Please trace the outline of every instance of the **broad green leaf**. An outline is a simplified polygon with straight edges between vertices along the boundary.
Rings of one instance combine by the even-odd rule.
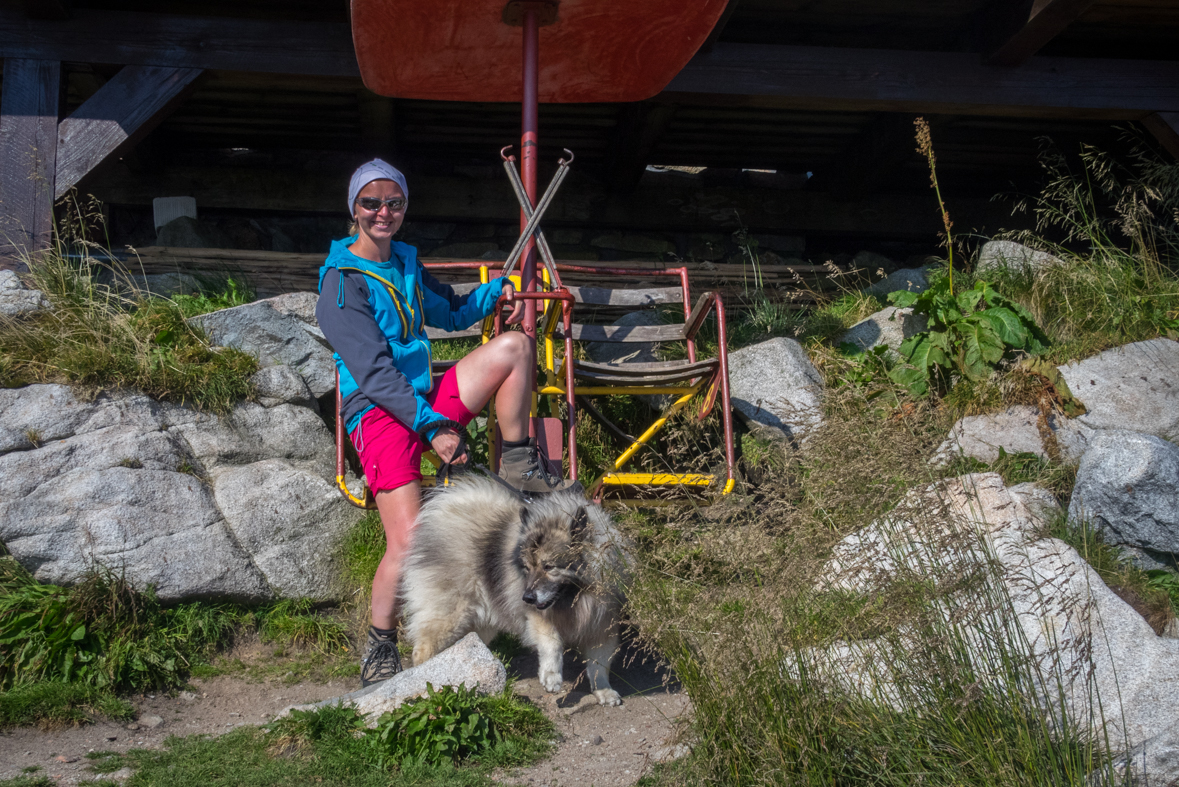
[[[1004,344],[1015,349],[1024,349],[1031,337],[1023,323],[1015,313],[1004,307],[991,307],[979,313],[979,316],[987,320],[991,327]]]
[[[891,304],[899,308],[905,308],[913,305],[918,299],[921,294],[905,290],[890,292],[887,299]]]
[[[78,626],[72,633],[70,636],[71,640],[78,641],[84,638],[86,633],[86,627],[84,624]]]

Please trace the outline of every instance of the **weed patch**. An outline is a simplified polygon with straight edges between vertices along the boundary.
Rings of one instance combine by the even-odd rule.
[[[96,715],[119,720],[131,719],[135,712],[130,704],[118,698],[109,690],[86,685],[49,681],[16,686],[0,693],[0,728],[37,725],[47,728],[75,725],[91,721]]]

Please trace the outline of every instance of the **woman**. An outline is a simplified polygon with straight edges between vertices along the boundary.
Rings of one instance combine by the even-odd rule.
[[[495,279],[462,297],[432,277],[419,263],[414,247],[393,240],[405,217],[408,191],[403,174],[379,158],[359,167],[350,181],[348,205],[356,227],[354,236],[335,242],[320,273],[320,295],[315,312],[320,326],[335,351],[342,396],[341,417],[356,447],[369,487],[373,490],[388,544],[373,582],[368,650],[362,662],[361,686],[390,678],[401,669],[396,644],[396,595],[401,563],[420,507],[420,459],[427,444],[443,461],[462,466],[468,459],[465,452],[456,457],[461,431],[494,395],[503,447],[500,475],[516,488],[533,493],[550,492],[564,484],[547,473],[527,432],[535,365],[531,341],[521,332],[505,332],[465,356],[434,387],[431,374],[431,349],[424,325],[450,330],[464,329],[491,314],[502,292],[512,290],[508,279]],[[508,323],[522,320],[522,302],[518,300]]]

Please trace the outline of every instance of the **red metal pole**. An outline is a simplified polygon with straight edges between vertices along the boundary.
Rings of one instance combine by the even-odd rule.
[[[521,176],[530,203],[534,209],[538,201],[537,184],[538,142],[538,20],[535,8],[528,8],[524,13],[523,34],[523,74],[521,160]],[[525,291],[533,291],[537,289],[535,278],[537,253],[534,239],[529,237],[522,255],[523,263],[521,271],[522,282]],[[525,307],[524,331],[535,343],[536,335],[537,304],[535,300],[527,300]],[[522,231],[527,223],[527,215],[521,210],[520,224]]]

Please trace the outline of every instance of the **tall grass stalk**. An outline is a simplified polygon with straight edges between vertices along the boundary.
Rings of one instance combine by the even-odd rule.
[[[931,186],[934,190],[938,200],[939,210],[945,233],[945,245],[947,252],[950,294],[953,295],[953,239],[951,230],[953,224],[946,208],[941,194],[936,171],[936,155],[933,148],[929,123],[922,117],[917,117],[914,122],[916,130],[917,152],[926,158],[930,172]]]
[[[1041,667],[1017,620],[994,559],[974,529],[951,517],[942,505],[920,505],[885,519],[907,492],[939,479],[926,461],[948,424],[926,403],[881,419],[860,393],[843,389],[829,393],[825,425],[797,450],[774,460],[787,466],[767,475],[754,498],[708,522],[687,511],[635,515],[626,522],[642,556],[630,608],[640,630],[665,657],[692,699],[695,715],[691,732],[698,740],[693,783],[757,785],[931,785],[1084,784],[1093,773],[1097,784],[1106,780],[1103,752],[1117,743],[1089,738],[1101,709],[1095,704],[1074,717],[1060,699],[1073,676]],[[828,564],[837,542],[873,522],[878,522],[895,569],[866,583],[835,583]]]

